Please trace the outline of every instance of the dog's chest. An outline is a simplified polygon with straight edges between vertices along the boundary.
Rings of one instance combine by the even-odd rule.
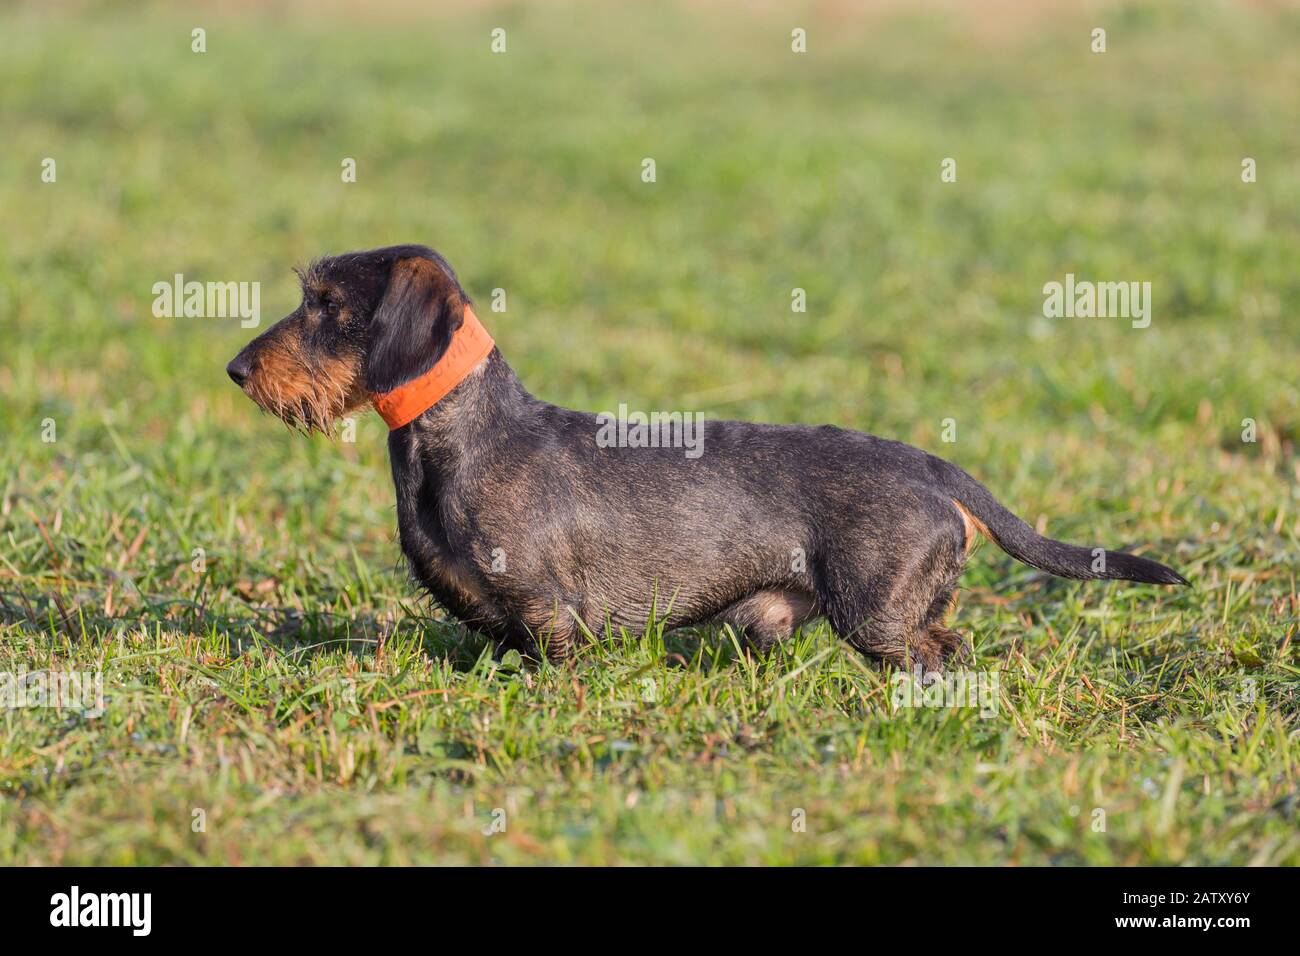
[[[501,616],[472,566],[454,552],[443,523],[436,477],[425,470],[414,455],[395,455],[393,459],[393,474],[397,495],[397,513],[400,545],[413,575],[434,598],[461,620],[480,626],[493,624]]]
[[[463,619],[472,618],[496,617],[495,608],[472,574],[456,559],[448,557],[413,557],[408,553],[407,557],[417,578],[438,600]]]
[[[454,554],[441,528],[425,514],[403,516],[399,507],[399,535],[403,552],[414,576],[433,597],[461,619],[490,622],[500,616],[497,609],[480,583],[474,570]]]

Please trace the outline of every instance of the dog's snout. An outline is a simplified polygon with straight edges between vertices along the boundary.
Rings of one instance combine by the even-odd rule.
[[[234,383],[242,388],[250,373],[252,364],[248,356],[242,352],[226,366],[227,373]]]

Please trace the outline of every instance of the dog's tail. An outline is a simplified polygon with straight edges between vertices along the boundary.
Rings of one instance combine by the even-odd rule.
[[[1155,584],[1190,585],[1182,575],[1158,562],[1126,553],[1098,548],[1094,549],[1068,544],[1039,535],[1026,523],[1006,508],[981,484],[957,466],[936,458],[941,464],[942,483],[967,524],[968,538],[973,529],[982,532],[1012,557],[1028,565],[1061,577],[1073,579],[1116,579]]]

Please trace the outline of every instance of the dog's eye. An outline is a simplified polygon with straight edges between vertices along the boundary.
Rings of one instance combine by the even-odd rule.
[[[326,316],[332,318],[337,316],[339,309],[337,301],[331,298],[326,297],[321,300],[321,312]]]

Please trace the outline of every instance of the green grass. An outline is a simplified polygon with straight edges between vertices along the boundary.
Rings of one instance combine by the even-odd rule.
[[[694,4],[654,11],[459,6],[442,15],[175,14],[147,7],[0,11],[0,436],[0,669],[102,670],[108,710],[98,719],[52,708],[0,709],[0,863],[727,863],[1268,864],[1300,862],[1297,620],[1300,238],[1300,16],[1260,6],[1126,3],[1085,14],[889,14],[817,16]],[[745,659],[726,630],[636,634],[591,645],[570,668],[503,660],[414,594],[400,568],[382,422],[367,413],[353,443],[293,437],[237,393],[222,368],[250,334],[233,320],[153,318],[151,284],[171,278],[260,281],[266,322],[297,304],[290,266],[319,254],[402,241],[427,242],[446,254],[481,303],[504,287],[509,311],[482,315],[534,394],[576,407],[704,410],[709,416],[840,424],[910,441],[962,464],[1028,520],[1061,538],[1139,547],[1188,573],[1193,590],[1049,580],[985,546],[968,567],[957,623],[1000,688],[998,712],[893,708],[890,679],[815,625],[763,663]],[[1154,322],[1043,319],[1041,287],[1064,277],[1153,282]],[[508,54],[488,53],[490,27],[508,28]],[[793,25],[809,29],[809,54],[789,53]],[[1108,53],[1089,53],[1089,30],[1108,27]],[[190,29],[206,26],[208,53],[190,53]],[[1242,156],[1258,160],[1258,183],[1240,182]],[[358,183],[340,183],[342,158],[358,160]],[[939,182],[945,156],[958,159],[958,182]],[[793,287],[807,289],[808,313],[790,312]],[[40,182],[42,158],[57,159],[57,183]],[[645,156],[656,158],[658,182],[640,182]],[[504,809],[505,833],[483,833]]]

